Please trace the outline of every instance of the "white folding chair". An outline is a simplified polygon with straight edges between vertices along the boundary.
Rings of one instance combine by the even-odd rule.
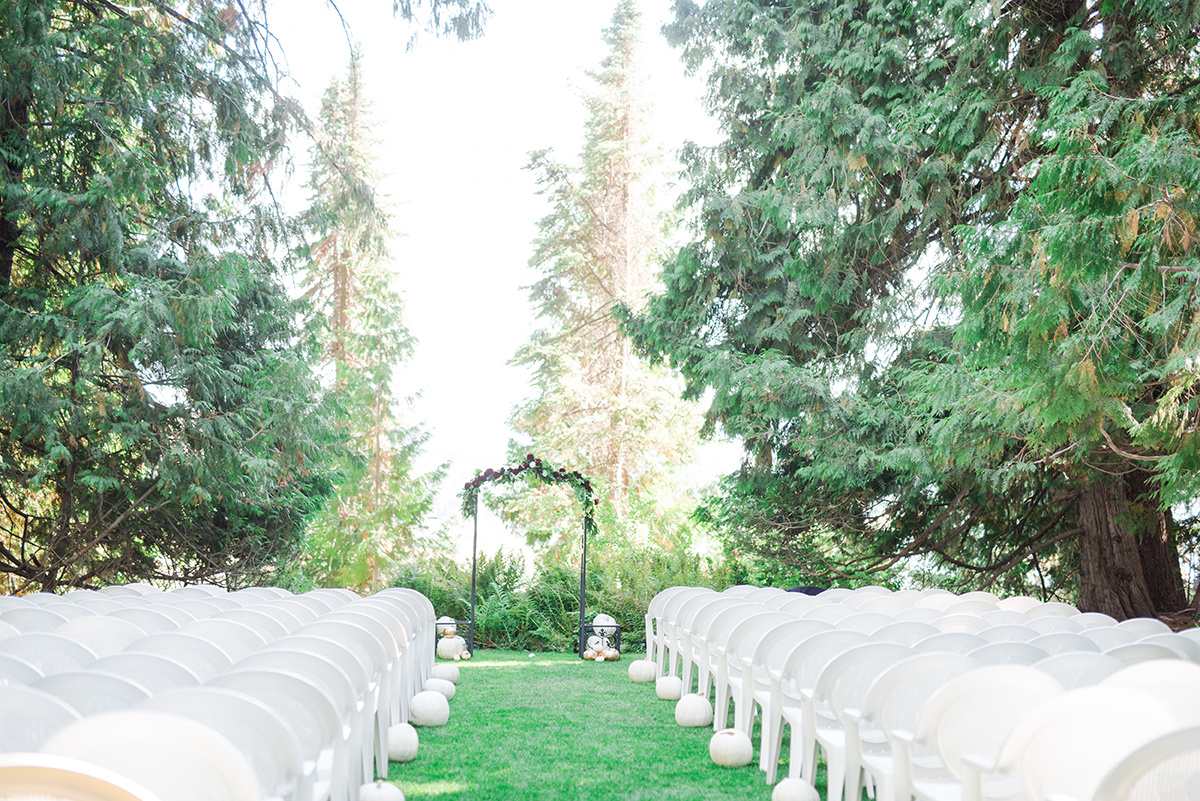
[[[919,652],[941,652],[966,654],[988,644],[986,640],[976,634],[968,632],[942,632],[919,641],[912,646]]]
[[[9,654],[0,653],[0,686],[8,684],[30,684],[45,675],[35,666],[26,660]]]
[[[334,704],[317,685],[295,674],[261,670],[240,670],[225,673],[205,685],[236,691],[257,699],[269,707],[287,722],[297,739],[303,759],[310,764],[306,772],[316,776],[314,797],[318,799],[327,797],[335,801],[344,801],[355,797],[349,784],[350,775],[347,750],[349,732],[344,729],[342,721]]]
[[[117,654],[99,658],[88,666],[87,670],[105,672],[125,677],[146,688],[153,696],[165,691],[181,688],[198,686],[200,682],[199,677],[182,663],[162,654],[125,651]]]
[[[1131,665],[1145,660],[1168,660],[1183,659],[1178,652],[1166,646],[1152,643],[1134,642],[1109,648],[1103,652],[1108,655],[1127,665]]]
[[[1042,649],[1025,642],[994,642],[968,652],[965,654],[983,665],[1016,664],[1031,665],[1050,656],[1047,652]]]
[[[850,649],[831,659],[821,671],[808,702],[813,710],[815,743],[820,746],[827,768],[827,795],[830,801],[844,797],[846,801],[857,801],[861,796],[859,779],[861,770],[860,741],[854,728],[846,710],[861,711],[868,689],[879,675],[894,664],[915,654],[911,648],[894,643],[871,642]]]
[[[0,639],[0,652],[17,657],[33,665],[45,675],[80,669],[96,659],[96,654],[84,645],[66,637],[48,632],[31,632]]]
[[[978,771],[968,766],[968,759],[994,761],[1009,733],[1027,714],[1063,693],[1063,688],[1052,676],[1030,667],[1019,665],[996,665],[968,672],[952,679],[932,694],[919,714],[915,731],[894,730],[891,738],[894,760],[908,764],[914,796],[922,801],[945,801],[949,799],[980,799],[981,793]]]
[[[1196,641],[1177,633],[1170,633],[1154,634],[1143,638],[1138,642],[1164,646],[1176,652],[1180,657],[1193,663],[1200,663],[1200,642]]]
[[[228,739],[246,757],[256,774],[264,801],[275,799],[282,801],[312,801],[316,776],[306,774],[297,737],[284,719],[264,703],[244,693],[211,686],[197,686],[167,691],[145,702],[143,708],[179,715],[210,727]]]
[[[140,607],[124,607],[107,615],[112,618],[126,621],[136,626],[146,634],[151,634],[178,630],[180,622],[160,608],[148,606]],[[187,616],[187,620],[192,620],[191,616]]]
[[[772,696],[769,707],[763,711],[764,725],[771,724],[775,729],[770,738],[770,752],[764,755],[768,784],[773,784],[777,770],[781,745],[781,725],[786,722],[791,732],[788,773],[791,778],[803,778],[811,782],[815,771],[815,717],[811,701],[816,682],[826,664],[836,656],[853,647],[871,642],[870,637],[859,632],[834,630],[810,636],[789,652],[778,674],[773,674]]]
[[[1040,635],[1029,641],[1030,644],[1045,650],[1048,654],[1053,655],[1060,653],[1085,651],[1095,653],[1100,653],[1100,649],[1094,641],[1078,633],[1066,632],[1059,632]]]
[[[928,623],[917,621],[902,621],[898,620],[877,630],[871,635],[875,641],[894,642],[912,647],[919,642],[940,633],[937,628]]]
[[[39,680],[30,686],[59,697],[79,712],[82,717],[134,706],[150,697],[150,692],[144,687],[130,679],[114,674],[97,671],[90,669],[56,673]]]
[[[64,726],[79,719],[80,715],[72,706],[56,696],[26,685],[2,685],[0,689],[0,752],[36,751],[49,736]]]
[[[214,643],[196,635],[173,631],[147,635],[126,647],[126,652],[159,654],[180,662],[197,676],[201,682],[209,681],[229,669],[233,662],[226,653]]]
[[[261,650],[234,664],[230,671],[249,670],[262,670],[295,673],[319,687],[333,703],[345,728],[351,730],[347,738],[349,778],[351,788],[374,779],[374,731],[372,710],[366,704],[362,688],[355,687],[350,675],[335,662],[321,655],[294,650]]]
[[[1171,633],[1170,627],[1164,622],[1156,618],[1139,617],[1126,619],[1115,624],[1115,628],[1128,631],[1134,634],[1139,640],[1152,635]]]
[[[254,628],[234,620],[214,617],[197,620],[183,625],[178,630],[180,634],[197,636],[217,646],[228,656],[231,662],[235,662],[262,648],[266,643],[266,638]]]
[[[1028,642],[1040,635],[1036,631],[1024,625],[1012,624],[993,624],[975,633],[990,643],[1003,642]]]
[[[1050,656],[1033,664],[1033,667],[1052,676],[1066,689],[1073,689],[1099,683],[1110,675],[1123,668],[1124,664],[1113,658],[1095,651],[1064,651]]]
[[[47,740],[41,751],[84,760],[124,775],[166,801],[261,801],[257,778],[248,761],[227,739],[208,727],[179,716],[145,709],[109,712],[90,716],[62,728]]]
[[[85,761],[57,755],[34,753],[0,753],[0,801],[50,801],[55,798],[73,801],[162,801],[150,791],[120,774]]]
[[[760,644],[776,627],[797,622],[794,616],[783,612],[763,611],[736,622],[729,631],[719,655],[716,673],[716,689],[714,697],[714,730],[725,728],[730,699],[734,707],[734,727],[751,735],[754,715],[753,691],[754,687],[754,673],[753,660]]]
[[[1200,726],[1192,726],[1171,731],[1149,741],[1125,756],[1103,776],[1090,801],[1130,801],[1134,799],[1170,799],[1174,801],[1197,801],[1200,795]]]
[[[887,668],[871,684],[859,709],[847,708],[844,715],[847,728],[847,738],[858,740],[861,769],[873,777],[876,788],[875,797],[880,801],[909,801],[912,796],[912,782],[907,761],[898,762],[894,757],[891,741],[895,731],[915,731],[919,714],[930,697],[953,678],[981,667],[974,660],[958,654],[937,652],[912,655]],[[854,765],[847,765],[847,779],[859,776],[860,772]],[[860,798],[858,787],[847,786],[847,797]]]
[[[1026,792],[1034,799],[1055,798],[1090,799],[1105,774],[1124,757],[1151,740],[1177,727],[1176,721],[1165,704],[1141,691],[1102,684],[1067,692],[1031,713],[1008,737],[997,761],[995,771],[1020,776]]]
[[[98,657],[110,655],[121,651],[135,640],[145,636],[144,630],[129,621],[106,615],[71,619],[55,629],[54,633],[83,644]]]
[[[68,621],[67,617],[48,608],[36,606],[22,608],[14,608],[0,613],[0,622],[12,626],[21,633],[40,632],[51,632]]]

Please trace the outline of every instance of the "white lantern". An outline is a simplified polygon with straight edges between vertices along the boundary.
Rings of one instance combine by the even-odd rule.
[[[411,724],[401,723],[388,727],[388,755],[389,761],[403,763],[412,761],[417,755],[419,743],[417,731]]]
[[[638,683],[649,683],[654,681],[657,677],[657,663],[647,660],[635,660],[630,663],[628,673],[631,682]]]
[[[656,681],[656,694],[659,699],[678,701],[682,695],[683,689],[682,679],[677,676],[661,676]]]
[[[422,690],[439,692],[446,697],[447,701],[451,700],[455,697],[456,691],[456,687],[454,683],[447,680],[431,677],[424,682]]]
[[[593,619],[593,631],[597,634],[603,637],[611,637],[615,635],[616,631],[616,621],[612,616],[605,614],[597,614]]]
[[[457,684],[460,678],[460,672],[458,667],[450,664],[436,664],[432,669],[432,677],[442,679]]]
[[[380,781],[363,784],[360,789],[359,795],[360,801],[405,801],[405,797],[402,791],[395,785],[389,782]]]
[[[720,730],[713,735],[709,744],[709,754],[715,764],[730,767],[741,767],[750,764],[753,757],[753,746],[750,737],[742,731],[738,729],[729,728]]]
[[[675,706],[675,719],[678,725],[685,727],[699,727],[711,725],[714,717],[713,708],[707,697],[694,693],[689,693],[682,696]]]
[[[443,726],[448,722],[450,709],[448,701],[442,693],[435,691],[423,691],[414,695],[410,702],[410,714],[412,725],[420,727],[426,727]]]
[[[441,639],[437,644],[437,654],[439,658],[449,660],[459,658],[465,649],[465,641],[460,637],[454,636]]]
[[[786,778],[776,784],[771,797],[772,801],[820,801],[819,795],[815,788],[807,782],[798,778]]]

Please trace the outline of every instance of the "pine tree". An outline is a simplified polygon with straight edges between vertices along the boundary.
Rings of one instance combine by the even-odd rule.
[[[671,470],[690,456],[695,446],[698,417],[693,407],[678,400],[681,386],[666,369],[650,367],[636,357],[611,311],[619,304],[639,305],[654,283],[653,264],[663,236],[666,218],[654,206],[654,184],[657,156],[644,130],[641,76],[638,60],[640,14],[634,0],[621,0],[603,37],[610,50],[594,78],[598,90],[585,101],[590,113],[578,169],[557,163],[544,151],[533,154],[530,165],[553,209],[539,224],[540,234],[531,264],[542,273],[530,295],[545,325],[518,353],[514,363],[531,367],[536,395],[516,411],[511,422],[524,437],[512,447],[517,461],[529,450],[594,478],[605,502],[601,512],[616,526],[652,525],[660,537],[671,536],[661,516],[680,492],[670,481]],[[566,500],[539,486],[521,491],[519,502],[504,502],[504,511],[535,538],[574,534],[576,526]]]
[[[311,154],[311,204],[303,219],[314,240],[305,253],[307,297],[324,319],[326,361],[332,368],[332,384],[341,405],[336,421],[349,437],[350,449],[342,460],[336,498],[312,520],[302,569],[309,581],[378,590],[386,567],[414,543],[415,530],[432,504],[434,487],[441,474],[414,475],[414,461],[425,438],[418,429],[403,426],[392,387],[396,371],[416,345],[402,321],[402,300],[390,283],[390,219],[376,193],[370,127],[358,55],[353,56],[345,81],[333,81],[324,96]]]

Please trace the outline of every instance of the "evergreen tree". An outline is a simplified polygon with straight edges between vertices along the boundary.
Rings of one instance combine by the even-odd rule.
[[[303,219],[314,241],[307,249],[306,295],[324,319],[326,357],[333,370],[332,383],[341,404],[335,418],[351,442],[339,465],[341,473],[335,498],[311,521],[301,573],[316,583],[379,590],[383,570],[414,542],[414,532],[431,505],[438,474],[414,477],[412,469],[425,435],[401,424],[392,387],[396,369],[411,353],[415,342],[402,321],[402,302],[389,280],[390,221],[376,194],[369,121],[358,56],[353,56],[344,82],[334,81],[325,92],[310,154],[312,202]]]
[[[727,123],[727,142],[707,153],[693,148],[689,157],[702,228],[666,273],[666,290],[631,324],[644,348],[681,366],[693,390],[715,389],[715,418],[746,441],[750,459],[714,508],[743,547],[831,578],[883,571],[922,555],[930,579],[1072,595],[1082,606],[1122,617],[1178,609],[1184,602],[1171,504],[1196,496],[1195,299],[1197,154],[1195,40],[1200,21],[1196,2],[936,2],[907,4],[862,0],[775,3],[718,1],[701,6],[681,1],[671,32],[693,69],[708,65],[713,110]]]
[[[312,336],[295,325],[299,308],[287,299],[271,256],[283,231],[269,198],[268,178],[287,137],[291,111],[274,92],[266,35],[259,22],[227,3],[122,6],[65,0],[15,1],[0,5],[0,335],[0,567],[10,591],[85,586],[132,579],[217,580],[231,584],[267,580],[276,562],[294,552],[305,518],[329,491],[325,451],[334,434],[323,422],[321,394],[311,374]]]
[[[514,363],[531,367],[536,395],[516,410],[511,423],[527,440],[512,446],[516,462],[529,450],[595,479],[602,497],[602,526],[631,528],[640,523],[653,528],[660,538],[669,538],[678,520],[664,514],[678,499],[680,490],[671,483],[671,470],[694,452],[698,419],[692,406],[679,401],[680,383],[666,370],[649,366],[635,355],[612,313],[617,304],[639,305],[654,281],[653,266],[665,227],[665,217],[654,207],[654,185],[657,157],[644,129],[640,66],[638,62],[640,15],[634,0],[620,0],[603,38],[611,50],[594,77],[598,90],[585,101],[590,113],[578,169],[554,162],[547,151],[535,153],[530,163],[553,210],[539,224],[540,234],[531,264],[542,272],[530,295],[545,326],[518,353]],[[520,490],[519,500],[502,503],[505,513],[537,539],[572,535],[577,527],[568,499],[539,486]]]

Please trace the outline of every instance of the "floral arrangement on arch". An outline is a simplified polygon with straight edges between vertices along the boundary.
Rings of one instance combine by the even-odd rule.
[[[571,487],[582,508],[585,519],[591,525],[595,508],[599,501],[595,494],[592,483],[578,471],[570,471],[565,468],[555,466],[549,462],[532,454],[527,454],[522,462],[516,465],[494,469],[490,468],[477,472],[474,478],[464,484],[462,510],[464,517],[470,517],[475,513],[478,495],[482,486],[488,483],[511,483],[527,474],[532,474],[546,484],[566,484]]]

